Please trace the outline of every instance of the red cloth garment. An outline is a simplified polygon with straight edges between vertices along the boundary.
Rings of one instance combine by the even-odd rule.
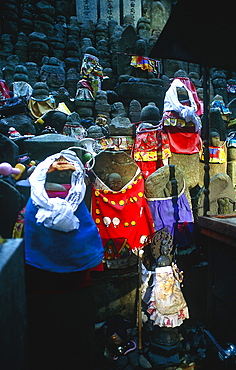
[[[96,224],[100,234],[104,248],[105,259],[115,259],[124,256],[128,256],[132,250],[140,249],[144,246],[147,236],[154,232],[152,217],[144,194],[144,180],[142,175],[134,178],[119,191],[113,191],[109,188],[97,177],[92,186],[92,216]]]
[[[136,137],[134,141],[132,153],[132,157],[137,164],[141,170],[144,177],[147,178],[151,174],[157,170],[158,168],[163,166],[163,160],[169,158],[171,155],[168,138],[166,134],[162,129],[158,128],[150,127],[152,128],[143,128],[137,132]]]
[[[197,131],[196,133],[193,126],[189,127],[180,128],[173,126],[166,126],[165,128],[169,141],[170,148],[171,152],[181,154],[192,154],[197,153],[201,150],[202,142],[200,136]]]
[[[144,178],[145,179],[146,179],[159,168],[164,166],[163,161],[160,159],[156,160],[158,161],[138,161],[136,162],[140,169]]]
[[[5,104],[6,100],[6,99],[10,98],[10,90],[5,80],[0,79],[0,104]]]

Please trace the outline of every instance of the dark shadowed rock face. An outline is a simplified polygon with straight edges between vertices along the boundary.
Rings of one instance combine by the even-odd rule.
[[[0,133],[7,135],[8,131],[10,127],[14,127],[21,135],[25,135],[30,134],[34,135],[36,132],[36,130],[32,119],[29,115],[25,114],[16,114],[11,116],[0,119]]]

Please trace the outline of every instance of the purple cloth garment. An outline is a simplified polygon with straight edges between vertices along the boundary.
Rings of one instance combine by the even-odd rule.
[[[193,225],[194,221],[192,211],[189,204],[185,194],[184,193],[177,197],[159,198],[152,198],[147,199],[148,203],[154,222],[154,227],[156,231],[161,229],[167,227],[169,232],[174,236],[174,244],[180,247],[184,246],[191,242],[193,238]]]

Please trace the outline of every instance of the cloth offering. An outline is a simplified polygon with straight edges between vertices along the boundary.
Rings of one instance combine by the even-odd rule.
[[[150,315],[150,319],[154,321],[154,325],[157,325],[161,327],[176,327],[181,325],[185,319],[189,319],[189,313],[188,309],[187,304],[183,295],[180,286],[180,282],[176,278],[172,266],[161,267],[155,268],[155,272],[149,271],[149,276],[153,276],[153,283],[151,284],[151,288],[150,297],[147,303],[148,305],[147,311]],[[146,297],[147,300],[147,294]]]
[[[185,194],[184,193],[184,187],[181,192],[177,197],[155,198],[147,198],[148,203],[154,222],[155,232],[165,227],[167,227],[168,230],[174,238],[174,243],[180,247],[182,247],[188,244],[193,240],[193,225],[194,221],[193,214]]]
[[[93,93],[93,89],[91,86],[90,82],[84,79],[82,80],[80,80],[77,85],[77,89],[75,98],[76,100],[89,101],[93,101],[94,99]]]
[[[165,129],[168,139],[170,150],[172,153],[185,154],[191,154],[198,153],[200,150],[202,146],[202,141],[200,136],[198,132],[195,132],[195,130],[193,126],[192,127],[188,127],[180,128],[173,126],[167,126],[163,129]]]
[[[225,163],[226,161],[225,144],[219,147],[209,146],[209,162],[212,163],[219,163],[217,164]],[[202,149],[199,154],[200,154],[200,159],[203,163],[204,161],[204,150],[202,147]]]
[[[1,103],[5,104],[6,99],[10,98],[10,90],[5,80],[0,79],[0,105]]]
[[[30,84],[24,81],[15,81],[14,83],[13,81],[12,87],[14,95],[15,96],[20,98],[25,97],[28,101],[33,91],[33,89]]]
[[[95,224],[83,200],[86,188],[84,181],[84,171],[81,162],[74,152],[66,150],[46,158],[43,162],[38,164],[29,179],[31,186],[31,195],[26,206],[24,230],[25,248],[25,255],[26,263],[35,267],[54,272],[64,273],[89,269],[95,267],[102,261],[103,255],[103,250],[102,243]],[[71,176],[71,186],[68,192],[63,191],[62,193],[48,194],[44,188],[47,172],[54,169],[52,165],[62,156],[68,161],[63,168],[74,165],[74,171]]]
[[[152,72],[157,74],[158,72],[156,68],[157,66],[157,61],[154,60],[147,57],[135,55],[134,54],[131,58],[131,60],[130,65],[136,68],[140,68],[143,70],[148,70],[148,72]]]
[[[32,115],[37,119],[44,115],[48,111],[56,109],[56,105],[55,101],[53,97],[47,97],[46,99],[42,99],[38,100],[31,96],[28,102],[28,107]]]
[[[136,137],[134,141],[132,152],[132,156],[134,160],[140,168],[144,177],[146,178],[158,168],[163,166],[163,161],[171,156],[168,138],[166,134],[159,126],[155,126],[151,125],[148,127],[142,128],[142,123],[138,128],[136,132]]]
[[[36,219],[37,208],[30,198],[26,207],[24,231],[25,249],[25,257],[26,263],[37,268],[53,272],[62,273],[66,273],[90,269],[100,264],[103,258],[103,250],[102,243],[95,224],[83,200],[75,211],[75,215],[80,221],[80,225],[79,230],[76,229],[67,233],[45,227],[43,224],[37,224]]]
[[[92,216],[96,224],[102,239],[106,259],[115,259],[123,256],[127,256],[132,250],[136,250],[143,247],[148,235],[154,232],[151,214],[144,196],[144,180],[142,175],[135,175],[132,180],[128,183],[119,191],[113,191],[97,177],[93,183],[92,190]],[[140,172],[139,168],[138,173]]]
[[[94,93],[94,98],[96,95],[97,91],[101,89],[101,81],[103,77],[103,69],[99,62],[99,60],[96,56],[89,54],[85,53],[83,58],[80,73],[83,78],[88,79],[89,79]]]
[[[166,92],[164,100],[164,105],[163,112],[172,111],[178,113],[180,119],[183,119],[186,123],[190,122],[194,124],[195,130],[197,133],[201,128],[201,121],[199,115],[203,113],[202,106],[199,99],[194,95],[191,90],[189,90],[185,83],[183,83],[179,78],[175,78],[172,82],[169,88]],[[187,90],[189,99],[190,106],[185,104],[181,103],[178,98],[177,90],[178,86],[179,88],[183,87]],[[164,125],[169,123],[164,122]]]
[[[195,87],[192,81],[187,77],[178,77],[178,78],[185,86],[191,93],[195,102],[197,107],[196,113],[199,117],[200,116],[203,114],[204,110],[203,103],[200,98],[199,98]]]
[[[84,180],[84,173],[83,166],[78,157],[76,157],[75,153],[71,151],[62,151],[62,152],[48,157],[42,162],[38,164],[29,179],[31,186],[31,199],[38,210],[36,216],[37,223],[43,223],[45,227],[58,230],[65,232],[69,232],[79,228],[79,219],[74,214],[75,211],[84,198],[86,187]],[[75,167],[75,171],[72,173],[71,180],[71,188],[65,200],[58,198],[50,199],[47,195],[45,188],[46,174],[52,164],[62,156]]]
[[[228,148],[232,147],[236,147],[236,129],[232,129],[228,134],[226,140],[226,144]]]
[[[102,150],[108,149],[112,149],[117,151],[122,150],[120,151],[127,150],[132,150],[134,139],[130,136],[109,136],[111,137],[107,138],[104,137],[98,140]]]

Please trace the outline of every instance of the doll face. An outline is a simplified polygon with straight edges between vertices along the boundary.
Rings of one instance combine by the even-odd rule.
[[[111,190],[112,189],[113,191],[117,191],[121,190],[122,186],[122,180],[121,176],[117,173],[113,173],[109,175],[108,180],[108,184]]]

